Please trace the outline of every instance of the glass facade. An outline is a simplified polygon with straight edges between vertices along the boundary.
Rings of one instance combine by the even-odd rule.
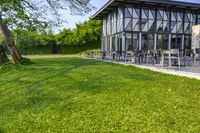
[[[173,9],[167,9],[155,7],[156,8],[141,7],[128,5],[124,7],[119,7],[110,13],[105,16],[103,20],[102,45],[102,49],[105,51],[120,51],[118,52],[127,51],[143,50],[164,49],[191,49],[191,43],[192,25],[200,24],[200,14],[195,11],[191,10]]]

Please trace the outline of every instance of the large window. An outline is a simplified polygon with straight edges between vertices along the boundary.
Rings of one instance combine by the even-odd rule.
[[[158,9],[157,16],[157,31],[163,32],[163,11],[159,10]]]
[[[155,17],[156,19],[155,14],[155,10],[149,10],[149,29],[147,30],[151,31],[155,31],[156,29],[156,24]]]
[[[123,29],[123,15],[122,8],[118,8],[117,22],[117,32],[121,32]]]
[[[112,46],[111,51],[115,51],[115,48],[116,38],[114,34],[112,37]]]
[[[192,30],[192,25],[195,25],[196,19],[196,14],[193,14],[189,12],[188,11],[185,15],[185,25],[184,32],[190,34],[191,34]]]
[[[125,8],[125,27],[126,31],[132,31],[132,25],[133,21],[132,23],[133,20],[132,19],[133,15],[132,10],[133,10],[130,6],[129,8]]]
[[[162,38],[162,34],[159,34],[157,37],[157,49],[163,49],[162,40],[163,42]]]
[[[169,49],[169,45],[168,47],[169,43],[169,35],[167,34],[163,34],[163,38],[162,39],[163,43],[163,47],[161,48],[165,49]]]
[[[148,50],[148,38],[147,34],[142,34],[142,45],[141,46],[142,50]]]
[[[171,42],[171,49],[181,49],[182,47],[182,36],[180,35],[172,35]]]
[[[132,34],[131,33],[127,33],[126,36],[126,51],[132,51],[133,50],[132,39]]]
[[[142,50],[153,50],[154,48],[154,34],[142,34]]]
[[[112,15],[111,22],[112,27],[111,25],[112,29],[112,34],[115,34],[116,32],[116,23],[117,25],[116,13],[113,13]]]
[[[177,33],[183,33],[183,13],[177,13]]]
[[[128,31],[139,31],[140,29],[139,30],[140,24],[140,9],[131,7],[127,7],[126,9],[125,7],[125,30]]]
[[[141,22],[141,27],[142,31],[148,31],[148,19],[149,13],[147,9],[142,9],[142,15],[141,19],[142,17]]]
[[[184,38],[184,49],[191,49],[191,36],[185,35]]]
[[[172,33],[176,33],[177,27],[177,13],[175,12],[171,12],[171,31]]]
[[[118,52],[122,52],[122,34],[118,34],[118,43],[117,50]]]
[[[103,36],[104,36],[108,35],[105,33],[107,32],[106,29],[107,26],[106,21],[107,21],[105,17],[103,20],[103,27],[102,28],[103,32]]]
[[[200,24],[200,14],[198,14],[198,17],[197,24]]]
[[[168,11],[161,10],[159,9],[157,13],[157,31],[161,33],[164,31],[169,31],[170,29],[169,30],[170,26],[169,28],[169,22],[170,18],[169,20],[170,14]]]
[[[111,35],[111,15],[108,15],[107,20],[107,35]]]
[[[148,34],[148,48],[149,50],[153,50],[154,48],[154,34]]]
[[[133,36],[133,49],[134,51],[138,50],[139,46],[138,48],[138,41],[139,43],[138,38],[138,34],[134,33]]]
[[[142,31],[148,32],[149,31],[155,31],[155,24],[156,26],[155,17],[155,10],[143,9],[142,8],[142,12],[141,27]]]

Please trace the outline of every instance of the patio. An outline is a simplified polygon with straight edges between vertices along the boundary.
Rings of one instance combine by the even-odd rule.
[[[162,53],[159,57],[158,56],[156,61],[151,57],[150,56],[148,61],[147,57],[148,58],[147,54],[142,55],[138,54],[135,56],[133,55],[131,56],[126,53],[126,56],[113,55],[113,53],[109,52],[110,53],[98,52],[86,52],[85,55],[86,58],[91,59],[99,60],[103,61],[108,62],[119,64],[128,65],[138,67],[144,69],[148,69],[150,70],[173,75],[182,76],[190,78],[194,78],[200,80],[200,60],[193,57],[187,56],[187,58],[182,58],[184,57],[183,55],[181,59],[180,57],[180,67],[178,64],[178,58],[174,58],[168,59],[169,55],[167,56],[163,54]],[[170,66],[170,61],[168,60],[172,60]],[[176,57],[178,56],[173,56]]]

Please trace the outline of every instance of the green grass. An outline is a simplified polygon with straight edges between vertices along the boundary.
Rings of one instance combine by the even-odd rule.
[[[144,70],[133,67],[82,59],[75,57],[68,57],[60,58],[58,55],[57,58],[31,58],[33,63],[25,65],[7,65],[0,69],[0,132],[64,132],[120,132],[155,132],[162,133],[169,132],[173,133],[178,132],[183,133],[188,132],[195,133],[200,133],[200,81],[169,75],[153,72],[148,70]]]

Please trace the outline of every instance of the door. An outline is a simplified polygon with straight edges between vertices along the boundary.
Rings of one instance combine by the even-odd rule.
[[[169,49],[169,45],[168,47],[169,43],[169,34],[158,34],[157,45],[157,49]]]
[[[154,48],[154,34],[142,34],[142,47],[141,45],[142,50],[153,50]]]
[[[171,49],[182,49],[182,35],[177,35],[179,34],[175,35],[177,34],[172,34],[171,43]]]
[[[121,53],[122,53],[122,34],[118,34],[118,45],[117,49],[119,49],[117,51]]]

